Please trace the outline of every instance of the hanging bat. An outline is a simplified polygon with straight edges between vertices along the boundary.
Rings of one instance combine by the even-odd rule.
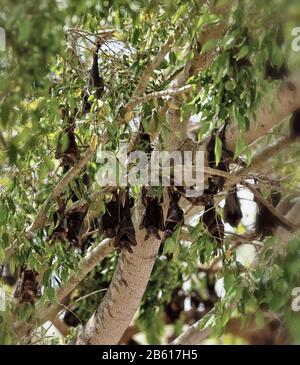
[[[230,121],[226,120],[218,135],[218,136],[222,143],[221,157],[219,163],[216,165],[215,149],[217,133],[217,129],[214,130],[210,139],[207,145],[207,155],[209,167],[220,170],[220,171],[229,172],[229,167],[231,163],[237,164],[241,166],[246,166],[245,162],[239,158],[234,158],[234,153],[227,148],[226,141],[226,129]],[[208,189],[214,196],[217,192],[222,190],[225,182],[225,178],[220,176],[211,176],[209,182],[209,187]]]
[[[120,208],[119,195],[117,191],[112,192],[112,197],[109,202],[105,204],[105,211],[100,220],[100,231],[103,232],[104,236],[108,238],[112,238],[116,236],[116,233],[117,229],[120,219]]]
[[[288,77],[289,73],[287,65],[285,63],[278,67],[279,66],[273,66],[271,63],[271,61],[268,61],[266,65],[265,72],[265,78],[271,80],[282,80],[287,77]]]
[[[77,210],[72,211],[66,215],[67,233],[67,239],[70,245],[75,248],[80,248],[82,249],[81,241],[81,237],[84,229],[84,220],[87,214],[88,210],[88,206],[86,203],[85,205],[81,207]]]
[[[57,211],[54,212],[53,217],[53,221],[55,228],[50,236],[47,240],[51,242],[65,242],[67,239],[67,230],[68,230],[66,221],[65,216],[66,203],[61,199],[59,199],[58,202],[59,207]]]
[[[80,156],[74,132],[75,128],[75,117],[67,115],[67,110],[63,114],[67,120],[67,125],[64,129],[62,133],[59,134],[55,155],[55,159],[61,159],[63,168],[65,173],[73,166]]]
[[[206,295],[204,297],[194,290],[191,293],[191,306],[195,309],[197,309],[201,303],[203,307],[204,305],[204,311],[202,308],[203,315],[213,308],[215,304],[219,299],[215,291],[215,280],[214,276],[212,281],[209,275],[206,274],[206,283],[205,287],[206,291]]]
[[[16,271],[12,274],[11,272],[8,264],[2,264],[4,265],[0,265],[0,278],[3,283],[9,286],[14,286],[18,279],[18,270],[14,270]]]
[[[191,298],[190,296],[191,302],[191,304],[192,308],[197,309],[198,309],[200,304],[203,306],[204,306],[204,314],[214,307],[216,299],[210,297],[210,295],[207,295],[207,297],[202,297],[197,291],[193,290],[191,293]],[[215,297],[217,298],[216,294]]]
[[[63,320],[66,325],[70,327],[77,327],[81,322],[80,318],[77,315],[76,311],[77,307],[75,306],[73,306],[69,309],[71,310],[66,310],[66,312],[64,314]]]
[[[203,301],[202,295],[201,297],[200,294],[195,290],[193,290],[190,294],[190,298],[191,306],[192,308],[197,309],[199,306]]]
[[[98,58],[98,54],[100,46],[98,45],[95,51],[94,51],[92,68],[91,69],[89,74],[88,87],[84,89],[83,102],[83,113],[85,114],[90,112],[91,108],[91,104],[88,99],[91,91],[95,89],[95,95],[97,99],[101,99],[104,89],[104,81],[102,77],[100,76],[99,71]]]
[[[90,220],[91,219],[85,219],[83,225],[83,232],[82,236],[85,236],[81,241],[81,253],[82,255],[86,253],[87,249],[92,246],[96,239],[97,231],[99,231],[99,220],[97,217]],[[86,236],[85,235],[85,233],[91,233]]]
[[[280,201],[281,201],[282,195],[280,191],[273,189],[271,191],[271,199],[272,205],[276,208]]]
[[[151,235],[155,236],[159,241],[161,238],[159,234],[159,230],[163,232],[165,230],[162,206],[157,197],[153,197],[147,196],[147,190],[144,186],[142,189],[142,201],[145,208],[145,212],[143,217],[139,229],[146,229],[146,234],[144,240],[148,240]]]
[[[268,209],[268,208],[263,205],[259,203],[258,204],[258,211],[256,216],[255,227],[255,232],[257,235],[261,235],[263,237],[270,236],[272,235],[274,230],[278,225],[277,221],[276,219]]]
[[[186,298],[185,291],[181,288],[175,288],[173,292],[171,297],[171,301],[164,306],[164,310],[166,314],[168,323],[173,323],[177,320],[179,319],[181,313],[184,309],[184,302]]]
[[[263,238],[273,235],[275,229],[281,224],[276,217],[272,214],[268,208],[256,199],[254,199],[257,205],[258,210],[257,213],[255,223],[255,233]],[[271,195],[270,199],[273,206],[276,207],[280,201],[281,197],[281,193],[274,190],[271,191]]]
[[[229,54],[230,58],[229,59],[232,66],[235,65],[240,69],[252,66],[251,62],[247,56],[237,59],[239,57],[237,57],[240,51],[240,48],[236,46],[230,49]],[[241,44],[242,42],[247,43],[249,42],[249,32],[247,28],[246,27],[241,35],[241,36],[236,39],[236,44]]]
[[[47,239],[52,242],[69,242],[70,246],[75,248],[79,248],[83,249],[81,238],[84,228],[84,218],[86,217],[88,210],[88,205],[86,204],[82,206],[75,210],[70,211],[67,215],[65,212],[66,204],[61,198],[59,201],[59,209],[54,213],[53,218],[54,224],[58,224],[51,234],[51,236]]]
[[[19,304],[20,303],[29,303],[34,306],[35,301],[41,296],[41,292],[37,282],[36,278],[39,274],[37,272],[26,268],[21,271],[21,275],[18,281],[18,283],[14,293],[14,298],[18,299]]]
[[[131,213],[130,209],[132,208],[133,204],[133,199],[129,195],[129,190],[127,187],[125,194],[125,199],[124,204],[121,204],[120,209],[120,223],[117,229],[116,235],[114,243],[114,247],[116,247],[119,252],[123,249],[125,249],[132,254],[133,251],[131,246],[136,246],[137,244],[135,236],[135,231],[133,223],[131,217]]]
[[[200,219],[205,225],[207,227],[208,231],[213,238],[219,243],[223,243],[224,233],[224,225],[220,216],[216,211],[215,206],[213,205],[207,205],[201,218]]]
[[[240,203],[239,199],[237,195],[236,186],[235,188],[227,193],[225,200],[224,211],[223,209],[224,217],[224,221],[225,223],[229,223],[232,227],[237,227],[239,224],[243,216],[240,205]]]
[[[147,133],[146,132],[141,122],[139,130],[139,144],[142,149],[147,155],[148,156],[150,156],[153,150],[151,143],[150,135]]]
[[[290,119],[290,136],[291,140],[295,140],[299,138],[300,136],[300,109],[297,109],[292,115]]]
[[[222,141],[222,150],[220,162],[216,165],[215,148],[217,133],[217,129],[214,130],[210,139],[207,145],[207,155],[209,167],[223,171],[229,172],[229,165],[233,157],[233,153],[226,148],[226,141],[225,137],[226,129],[228,122],[226,122],[220,131],[218,138]],[[210,178],[209,189],[214,196],[218,191],[222,190],[225,182],[225,178],[220,176],[215,176]]]
[[[169,202],[169,206],[167,214],[167,216],[165,224],[165,231],[164,240],[172,235],[172,234],[176,229],[176,228],[184,223],[184,213],[182,209],[178,204],[181,196],[179,192],[177,191],[173,191],[170,189],[168,189]]]

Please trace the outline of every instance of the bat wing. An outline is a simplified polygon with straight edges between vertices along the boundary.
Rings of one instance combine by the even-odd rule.
[[[158,226],[159,230],[163,232],[165,229],[164,220],[162,207],[160,205],[159,208],[158,213],[159,211],[158,220]]]

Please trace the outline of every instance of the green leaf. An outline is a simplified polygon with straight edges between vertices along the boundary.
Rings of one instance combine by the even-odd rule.
[[[43,283],[45,286],[49,285],[51,281],[50,281],[52,273],[52,271],[53,270],[49,269],[44,273],[43,278]]]
[[[215,157],[216,163],[217,166],[221,160],[222,154],[222,143],[221,139],[217,136],[216,138],[214,150]]]
[[[14,273],[16,268],[16,262],[14,256],[12,256],[11,258],[10,256],[9,263],[9,268],[11,273]]]
[[[32,269],[37,271],[38,272],[41,265],[39,261],[35,256],[31,254],[28,258],[28,261],[29,265]]]
[[[162,137],[163,143],[167,143],[168,142],[169,134],[169,129],[165,126],[163,126],[161,131],[161,135]]]
[[[2,247],[7,247],[9,244],[9,236],[7,232],[4,232],[2,236],[3,244],[5,245]]]
[[[172,19],[172,23],[176,23],[177,20],[188,11],[188,8],[189,4],[184,4],[180,6],[176,12]]]
[[[163,249],[163,254],[173,253],[176,249],[177,244],[176,243],[172,237],[170,237],[165,241]]]
[[[133,46],[136,46],[137,45],[140,32],[139,28],[135,27],[132,33],[131,38],[131,42]]]
[[[52,304],[56,304],[57,300],[56,296],[56,292],[55,288],[51,287],[49,287],[45,290],[47,298],[49,299]]]
[[[272,63],[273,65],[278,67],[281,66],[284,60],[283,55],[281,49],[277,46],[276,42],[272,42],[271,55],[272,59]]]
[[[248,167],[251,164],[252,160],[252,152],[251,147],[250,149],[247,145],[245,153],[246,155],[246,163]]]
[[[174,52],[170,52],[169,56],[170,62],[173,66],[174,65],[176,64],[176,56]]]
[[[217,15],[213,14],[203,14],[205,15],[200,16],[198,21],[196,25],[197,29],[200,29],[204,27],[205,25],[212,24],[219,22],[220,18]]]
[[[244,140],[240,134],[239,134],[237,138],[235,149],[235,158],[237,158],[241,153],[244,149],[246,145],[245,144]]]
[[[218,39],[210,39],[206,42],[205,42],[201,49],[201,53],[203,54],[211,50],[216,47],[217,43],[218,43]]]
[[[249,47],[246,45],[242,47],[238,54],[236,58],[236,60],[239,60],[245,57],[249,54]]]
[[[215,326],[216,322],[216,318],[215,314],[211,314],[209,313],[206,315],[200,320],[198,328],[200,329],[198,330],[203,330],[207,328],[211,328]]]
[[[1,245],[0,246],[0,262],[1,264],[4,260],[5,256],[5,252]]]
[[[226,269],[224,276],[224,287],[226,291],[226,292],[230,290],[231,289],[232,289],[235,279],[235,277],[233,273],[227,270]]]
[[[8,212],[6,206],[2,205],[0,208],[0,226],[5,224],[6,221],[8,216]]]

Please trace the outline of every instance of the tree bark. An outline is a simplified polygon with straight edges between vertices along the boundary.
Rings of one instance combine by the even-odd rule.
[[[56,295],[58,304],[54,305],[45,306],[37,305],[36,312],[36,317],[41,325],[42,324],[49,320],[51,321],[54,320],[57,315],[62,308],[60,304],[64,302],[64,300],[76,287],[90,271],[102,261],[105,257],[111,253],[114,249],[112,245],[112,240],[108,239],[105,239],[90,251],[86,255],[83,260],[81,268],[78,273],[70,276],[66,283],[57,289]],[[27,322],[21,321],[17,321],[14,325],[14,329],[19,336],[21,337],[32,332],[32,331],[36,325],[36,321]]]
[[[121,254],[116,271],[108,290],[99,307],[78,335],[76,344],[81,345],[93,344],[104,345],[113,345],[118,343],[133,318],[142,298],[153,267],[160,244],[159,240],[151,238],[145,242],[144,239],[145,232],[139,231],[136,237],[138,244],[133,250],[132,254],[126,251]]]
[[[99,306],[82,330],[78,333],[76,344],[81,345],[95,344],[102,345],[111,345],[118,344],[121,338],[130,324],[136,312],[141,301],[152,271],[153,266],[160,246],[160,240],[151,237],[146,241],[144,241],[145,231],[138,228],[143,212],[143,207],[139,203],[135,208],[134,217],[134,221],[136,229],[136,234],[137,246],[132,248],[133,254],[126,251],[122,252],[113,278],[108,290]],[[166,213],[168,200],[165,195],[163,207],[164,213]]]
[[[179,336],[172,342],[171,341],[170,345],[194,345],[199,344],[207,338],[210,334],[212,329],[208,328],[203,330],[199,330],[199,327],[200,321],[197,321],[184,332]]]
[[[265,135],[274,127],[291,113],[300,107],[300,77],[297,76],[281,82],[279,86],[275,88],[273,92],[264,100],[262,105],[250,118],[250,126],[249,130],[242,134],[246,144],[250,144],[259,138]],[[226,144],[228,149],[234,151],[235,147],[235,142],[239,132],[235,124],[229,126],[228,131],[226,134]]]

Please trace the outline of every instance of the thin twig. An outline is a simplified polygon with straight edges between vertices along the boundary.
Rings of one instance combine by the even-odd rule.
[[[283,226],[285,228],[290,231],[296,231],[299,227],[295,225],[277,212],[273,205],[271,204],[265,199],[262,196],[258,191],[253,185],[244,181],[240,183],[243,185],[254,194],[255,198],[270,211],[270,212]]]
[[[184,85],[183,87],[177,88],[168,89],[160,91],[153,92],[145,95],[141,97],[134,99],[126,105],[126,111],[133,109],[136,106],[147,102],[152,99],[157,98],[161,98],[169,96],[173,96],[186,93],[192,90],[192,85]]]
[[[30,238],[33,233],[44,227],[47,221],[47,212],[50,204],[52,200],[57,199],[66,188],[69,184],[81,171],[87,164],[95,154],[97,145],[97,141],[95,139],[91,144],[90,148],[86,151],[84,155],[63,177],[59,182],[50,195],[46,200],[30,227],[25,231],[25,237]]]
[[[179,30],[177,27],[174,34],[170,35],[165,44],[164,44],[155,58],[148,67],[147,66],[140,78],[137,86],[132,95],[132,99],[135,99],[141,96],[144,92],[147,84],[154,70],[159,66],[166,56],[170,50],[176,38],[179,34]]]

